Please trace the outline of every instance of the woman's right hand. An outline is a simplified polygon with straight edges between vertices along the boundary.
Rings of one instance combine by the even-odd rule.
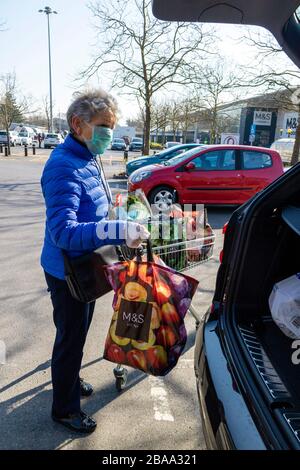
[[[128,222],[127,227],[127,232],[126,245],[130,248],[137,248],[141,245],[142,241],[144,241],[148,239],[150,235],[149,231],[142,225],[134,222]]]

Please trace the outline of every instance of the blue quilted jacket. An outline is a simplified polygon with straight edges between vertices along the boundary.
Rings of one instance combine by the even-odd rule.
[[[46,207],[46,222],[44,243],[41,258],[41,264],[45,271],[53,276],[64,280],[64,263],[61,249],[66,250],[71,258],[93,251],[103,245],[108,244],[118,245],[124,242],[126,221],[108,221],[108,200],[104,186],[105,182],[96,165],[95,160],[88,148],[69,135],[63,143],[54,149],[44,168],[41,180],[42,189]]]

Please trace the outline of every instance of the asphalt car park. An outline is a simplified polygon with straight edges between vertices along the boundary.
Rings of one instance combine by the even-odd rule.
[[[0,308],[0,339],[6,343],[6,363],[0,365],[0,415],[3,432],[0,436],[0,449],[154,449],[206,449],[198,407],[194,371],[194,344],[196,331],[194,319],[188,314],[186,321],[188,340],[186,348],[178,367],[165,378],[152,378],[130,369],[128,387],[121,395],[116,391],[112,364],[102,359],[104,343],[112,315],[112,294],[108,294],[97,304],[92,326],[87,342],[82,371],[82,376],[95,386],[95,394],[82,403],[83,409],[95,416],[99,424],[95,433],[83,439],[55,425],[50,418],[51,391],[50,358],[54,336],[51,303],[39,261],[44,231],[44,205],[40,189],[40,177],[44,162],[25,158],[10,158],[0,157],[1,189],[1,219],[0,236],[2,249],[0,256],[1,269],[0,278],[2,289]],[[211,301],[223,238],[222,227],[231,215],[231,209],[213,208],[209,210],[209,219],[217,235],[214,257],[207,264],[191,269],[188,273],[201,281],[193,303],[201,319]],[[126,182],[109,181],[114,194],[126,190]]]

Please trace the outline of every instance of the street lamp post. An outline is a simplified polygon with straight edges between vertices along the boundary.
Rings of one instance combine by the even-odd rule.
[[[50,25],[50,20],[49,18],[50,14],[57,14],[57,11],[52,10],[50,7],[46,6],[44,9],[40,9],[39,11],[40,13],[44,13],[47,15],[48,35],[48,45],[49,65],[49,80],[50,100],[50,132],[53,132],[53,110],[52,89],[52,76],[51,55],[51,46]]]

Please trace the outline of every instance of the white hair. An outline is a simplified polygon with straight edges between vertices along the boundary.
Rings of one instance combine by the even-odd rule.
[[[71,122],[73,116],[77,116],[84,120],[84,121],[89,122],[102,111],[108,109],[117,117],[119,111],[117,101],[112,95],[101,89],[94,89],[83,92],[79,92],[75,94],[76,98],[71,104],[68,109],[67,114],[67,119],[71,132],[72,128]]]

